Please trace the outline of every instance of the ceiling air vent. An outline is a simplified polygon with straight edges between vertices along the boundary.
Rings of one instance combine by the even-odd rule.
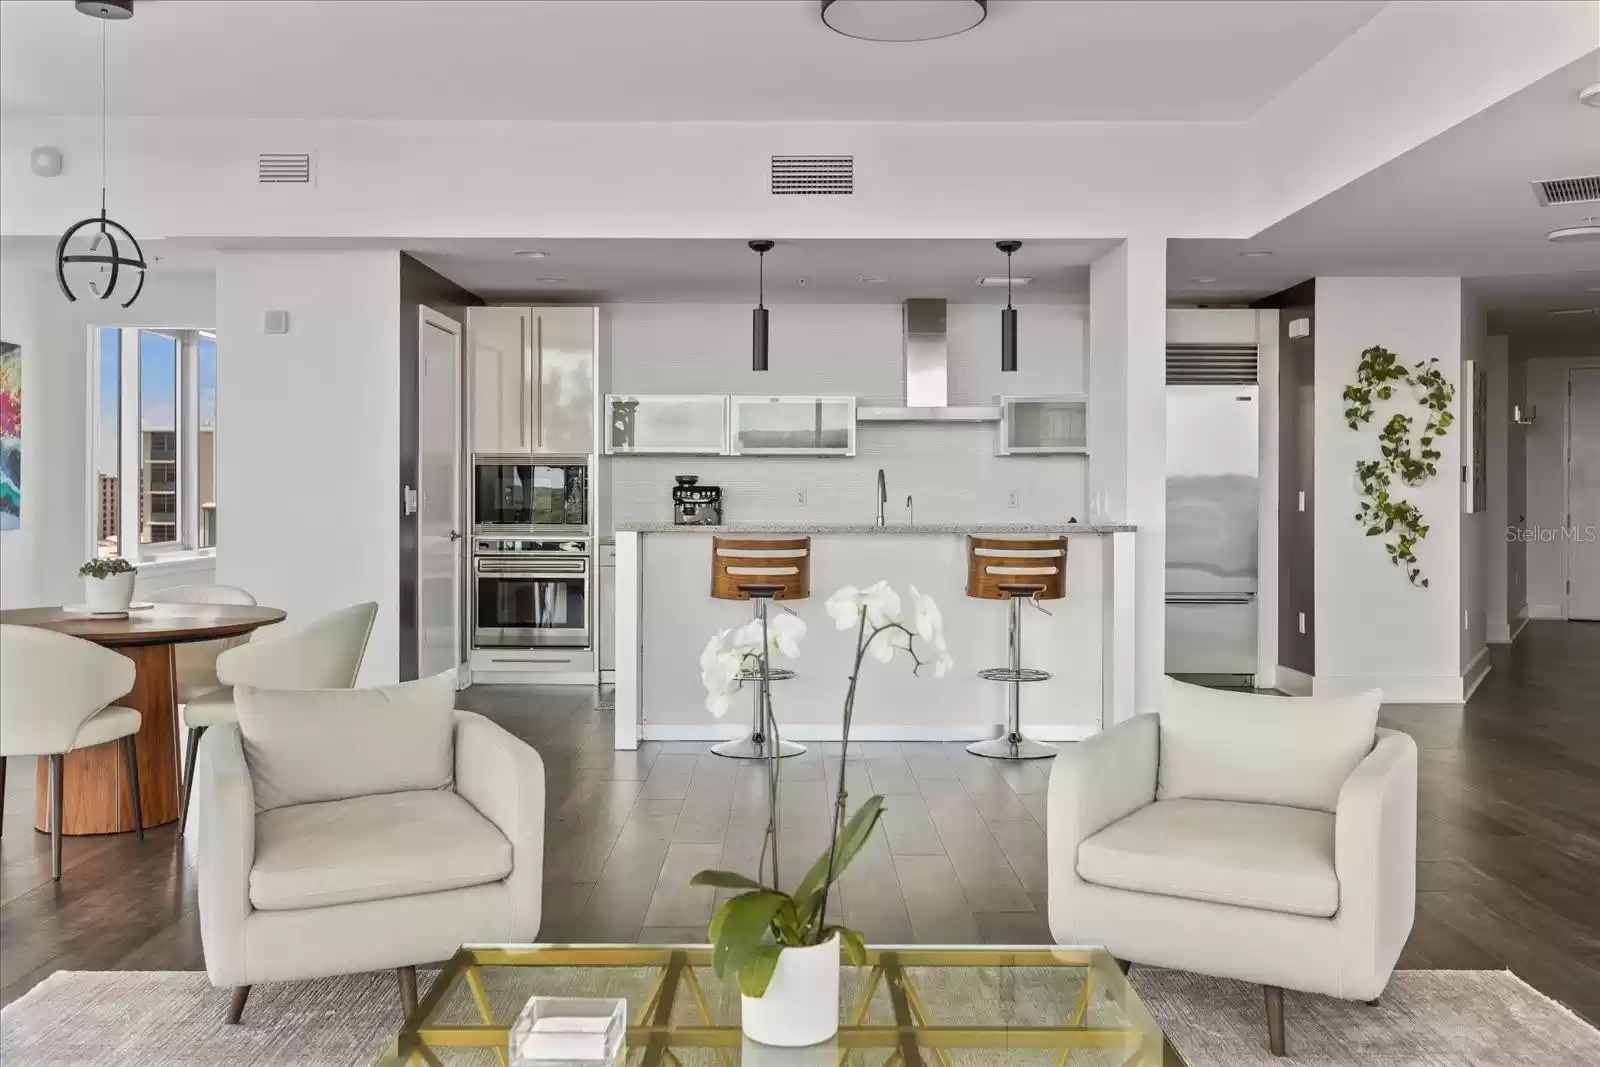
[[[1541,206],[1556,206],[1600,201],[1600,174],[1582,177],[1568,178],[1531,182]]]
[[[258,159],[257,181],[261,184],[310,184],[312,171],[311,155],[307,153],[259,153]]]
[[[1257,349],[1253,346],[1214,344],[1168,344],[1166,351],[1166,380],[1168,384],[1217,384],[1234,385],[1253,384],[1258,381]]]
[[[775,195],[849,195],[853,193],[853,155],[812,155],[808,156],[772,156],[771,161],[771,193]]]

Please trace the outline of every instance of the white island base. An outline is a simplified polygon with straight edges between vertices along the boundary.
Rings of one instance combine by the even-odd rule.
[[[840,721],[855,633],[838,631],[823,604],[837,588],[887,580],[905,599],[912,585],[937,600],[956,669],[936,680],[929,665],[914,677],[908,658],[884,665],[868,659],[858,689],[852,738],[864,741],[976,741],[998,736],[1008,712],[1007,686],[977,677],[978,670],[1007,664],[1008,605],[966,597],[967,536],[1022,537],[1069,536],[1065,599],[1023,606],[1022,665],[1051,672],[1052,679],[1022,685],[1022,732],[1042,742],[1079,740],[1134,714],[1134,528],[1126,525],[991,525],[841,526],[750,524],[704,527],[643,524],[619,527],[616,537],[616,748],[635,749],[642,740],[715,742],[745,736],[751,728],[751,700],[737,697],[727,716],[717,721],[707,713],[697,661],[711,634],[742,625],[753,616],[749,603],[711,598],[712,537],[811,537],[811,597],[786,603],[809,627],[798,661],[774,660],[798,676],[773,685],[775,713],[785,740],[840,741]]]

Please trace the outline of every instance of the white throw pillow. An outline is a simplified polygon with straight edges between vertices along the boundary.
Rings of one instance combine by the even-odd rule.
[[[234,693],[245,756],[251,770],[257,811],[384,793],[452,788],[453,782],[453,716],[456,692],[454,671],[429,678],[380,688],[288,691],[236,686]]]
[[[1382,693],[1377,689],[1341,698],[1285,697],[1214,690],[1169,679],[1167,707],[1159,716],[1160,746],[1158,799],[1204,799],[1268,803],[1333,812],[1344,781],[1373,747]]]

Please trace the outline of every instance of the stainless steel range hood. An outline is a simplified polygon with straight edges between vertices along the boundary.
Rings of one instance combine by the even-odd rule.
[[[999,407],[953,407],[948,405],[948,368],[947,301],[943,299],[907,299],[903,305],[903,395],[901,404],[860,404],[857,409],[857,421],[862,422],[916,421],[932,422],[939,421],[990,422],[1000,420]]]

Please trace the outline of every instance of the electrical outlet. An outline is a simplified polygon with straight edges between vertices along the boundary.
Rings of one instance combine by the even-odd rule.
[[[1306,509],[1306,495],[1304,491],[1299,491],[1297,505],[1299,512],[1304,513]]]
[[[1008,508],[1020,508],[1020,490],[1013,489],[1009,491],[1007,503]]]
[[[1306,617],[1305,613],[1298,613],[1298,632],[1302,635],[1306,633]]]
[[[796,501],[797,506],[803,507],[807,505],[807,493],[805,489],[798,489],[796,492]]]

